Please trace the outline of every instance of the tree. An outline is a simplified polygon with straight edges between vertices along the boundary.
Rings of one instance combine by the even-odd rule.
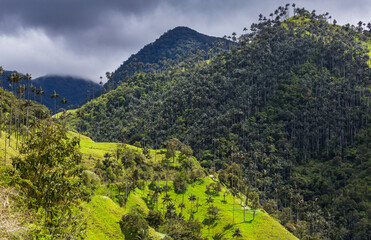
[[[251,206],[253,209],[253,221],[255,218],[256,210],[258,209],[260,205],[259,200],[259,194],[256,192],[251,192],[249,195],[250,200],[251,202]]]
[[[166,192],[165,196],[162,198],[163,204],[163,214],[165,214],[165,206],[166,204],[171,202],[172,200],[169,194]]]
[[[240,229],[239,228],[235,228],[235,231],[233,235],[231,236],[236,237],[237,240],[239,237],[242,237],[242,234]]]
[[[165,219],[173,219],[177,217],[176,208],[174,204],[175,203],[169,202],[169,205],[168,203],[166,207],[167,209],[165,215]]]
[[[187,190],[187,181],[188,177],[186,173],[187,172],[181,172],[177,173],[173,182],[174,191],[178,194],[181,193],[185,193]]]
[[[64,98],[62,98],[61,101],[62,104],[65,105],[68,103],[68,100]]]
[[[42,89],[41,85],[40,87],[36,92],[37,95],[40,95],[40,102],[42,105],[42,94],[43,96],[46,92]]]
[[[54,114],[56,114],[56,100],[59,96],[59,93],[58,95],[54,89],[52,96],[51,94],[50,98],[53,99],[54,99]]]
[[[120,228],[122,232],[125,236],[125,239],[129,240],[142,239],[147,239],[148,237],[148,228],[149,228],[147,223],[139,213],[135,210],[134,209],[132,213],[124,214],[119,222]]]
[[[163,224],[164,220],[164,219],[161,213],[157,211],[151,210],[150,210],[146,218],[146,220],[150,226],[156,229],[161,225]]]
[[[193,215],[193,202],[196,201],[196,196],[193,194],[192,193],[188,199],[190,202],[191,200],[191,212]]]
[[[34,133],[31,133],[31,136],[20,149],[20,156],[12,158],[14,167],[19,178],[18,182],[24,195],[26,201],[29,207],[43,214],[44,218],[43,222],[43,226],[47,231],[51,238],[74,238],[84,236],[84,220],[82,216],[78,214],[77,206],[81,200],[87,200],[88,195],[84,189],[80,180],[81,170],[78,164],[81,158],[81,155],[78,149],[78,142],[76,138],[72,139],[68,138],[66,132],[59,126],[55,126],[49,120],[41,125],[40,129]]]

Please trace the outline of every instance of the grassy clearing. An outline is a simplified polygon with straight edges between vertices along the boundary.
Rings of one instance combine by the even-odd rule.
[[[118,223],[125,211],[122,209],[109,198],[105,196],[100,196],[98,195],[93,197],[89,203],[84,204],[83,208],[86,213],[87,219],[87,239],[97,240],[104,239],[125,239],[123,234],[122,234]]]

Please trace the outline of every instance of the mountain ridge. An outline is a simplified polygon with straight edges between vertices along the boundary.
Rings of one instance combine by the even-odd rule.
[[[176,62],[184,61],[188,57],[187,54],[191,51],[195,51],[198,49],[206,51],[218,43],[220,43],[220,48],[227,49],[232,42],[226,39],[206,35],[198,32],[188,27],[183,26],[179,26],[165,32],[153,42],[146,45],[135,54],[132,55],[119,66],[105,85],[108,90],[111,90],[115,88],[135,73],[140,72],[150,72],[169,67]]]

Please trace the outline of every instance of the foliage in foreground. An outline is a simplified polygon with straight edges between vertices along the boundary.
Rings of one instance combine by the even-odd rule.
[[[12,159],[14,170],[12,174],[14,183],[20,186],[21,192],[27,207],[38,214],[38,220],[41,228],[38,234],[44,237],[49,237],[55,239],[69,239],[84,238],[85,221],[77,206],[83,200],[88,200],[88,197],[80,179],[81,170],[79,164],[81,158],[78,148],[78,143],[77,139],[69,139],[62,127],[55,125],[50,121],[46,121],[33,133],[20,149],[20,155]]]

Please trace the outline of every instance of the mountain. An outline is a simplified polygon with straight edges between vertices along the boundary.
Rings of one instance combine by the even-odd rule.
[[[84,104],[88,100],[95,98],[95,94],[101,89],[100,85],[94,82],[85,79],[68,76],[47,75],[49,76],[38,77],[30,82],[38,88],[41,86],[46,93],[42,103],[50,109],[54,109],[54,100],[50,98],[50,96],[54,90],[59,94],[58,105],[57,110],[60,108],[70,109],[72,108],[76,108]],[[65,106],[59,102],[63,98],[69,100]]]
[[[30,83],[37,89],[43,88],[42,89],[45,93],[42,97],[35,92],[31,90],[25,89],[25,98],[29,98],[36,101],[40,102],[49,108],[53,113],[54,109],[54,99],[49,98],[55,90],[59,96],[56,101],[57,105],[57,111],[60,111],[61,108],[67,109],[76,108],[83,105],[86,101],[95,97],[95,94],[99,94],[99,90],[101,89],[101,86],[95,82],[80,78],[68,76],[49,75],[30,80]],[[16,71],[6,71],[2,79],[2,83],[4,88],[8,88],[9,84],[6,79],[8,75],[12,73],[16,73]],[[61,98],[65,98],[68,102],[64,106],[61,102]],[[29,83],[25,80],[21,82],[28,87]]]
[[[245,189],[241,190],[247,194],[252,190],[259,193],[260,200],[267,212],[275,214],[284,226],[301,238],[332,239],[368,239],[369,233],[367,219],[370,180],[367,176],[371,166],[369,140],[371,110],[369,106],[370,96],[370,70],[367,44],[371,37],[369,31],[353,27],[343,27],[328,23],[327,15],[318,15],[297,7],[295,17],[283,21],[285,8],[280,7],[271,18],[262,18],[251,26],[251,33],[239,36],[239,44],[207,61],[196,61],[184,67],[175,66],[168,71],[138,74],[126,79],[118,88],[83,106],[84,117],[74,116],[75,128],[87,133],[95,140],[140,143],[146,147],[158,148],[169,139],[176,138],[190,145],[203,167],[217,173],[221,182],[231,188],[239,188],[234,180],[237,176],[227,170],[234,162],[242,168]]]
[[[112,77],[105,85],[106,88],[111,89],[115,88],[135,73],[140,72],[149,72],[169,67],[174,64],[174,61],[178,63],[185,60],[189,55],[190,50],[195,53],[198,50],[208,51],[209,48],[215,47],[219,44],[218,48],[227,49],[232,42],[222,38],[207,36],[187,27],[177,27],[168,31],[161,36],[154,42],[149,44],[144,47],[137,53],[131,56],[113,73]],[[204,53],[203,57],[206,57],[208,53]]]

